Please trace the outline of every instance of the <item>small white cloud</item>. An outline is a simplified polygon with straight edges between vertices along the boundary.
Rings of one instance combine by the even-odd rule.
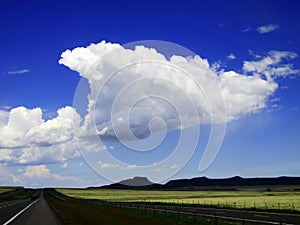
[[[258,30],[256,31],[262,34],[271,32],[277,29],[279,29],[279,25],[275,24],[267,24],[269,25],[264,25],[259,27],[255,30]]]
[[[132,164],[134,165],[129,165],[125,168],[129,170],[134,169],[138,166],[136,165]]]
[[[100,161],[98,163],[101,169],[102,168],[116,168],[120,166],[117,164],[112,164]]]
[[[225,28],[226,24],[225,26],[225,22],[222,22],[218,24],[218,28]]]
[[[39,178],[49,178],[50,176],[50,170],[45,166],[47,165],[38,165],[34,166],[28,166],[25,168],[25,172],[23,174],[25,177],[34,178],[34,177]]]
[[[243,32],[249,32],[251,29],[251,27],[248,27],[242,30],[240,31]]]
[[[261,55],[254,53],[254,51],[250,49],[248,49],[248,54],[253,57],[258,59],[261,58]]]
[[[23,70],[19,70],[9,71],[8,74],[13,75],[22,74],[30,72],[30,70],[28,69],[21,69]]]
[[[177,166],[179,165],[174,164],[173,165],[167,166],[166,165],[155,169],[155,172],[161,172],[166,171],[173,170],[179,167]]]
[[[175,169],[179,166],[175,164],[171,166],[170,165],[170,169]]]
[[[9,175],[11,182],[18,183],[25,186],[32,187],[39,187],[52,186],[52,185],[65,187],[70,186],[78,186],[78,184],[83,184],[84,181],[80,178],[69,176],[65,176],[58,174],[50,172],[52,171],[44,164],[40,164],[42,165],[26,166],[23,171],[23,169],[20,169],[17,171],[22,172],[18,177],[13,175],[10,171],[6,171]],[[0,182],[4,183],[5,184],[6,183],[2,182],[2,178],[0,175]],[[2,168],[0,166],[0,173],[1,175],[1,170]]]
[[[69,167],[68,166],[68,162],[66,162],[60,167],[65,168]]]
[[[229,60],[233,60],[236,59],[236,56],[232,53],[227,56],[227,57]]]

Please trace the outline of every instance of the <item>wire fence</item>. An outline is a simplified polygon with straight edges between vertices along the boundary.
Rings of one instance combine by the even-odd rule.
[[[184,216],[192,217],[195,222],[202,219],[208,219],[216,225],[220,222],[223,221],[233,222],[239,224],[254,224],[277,225],[297,225],[300,220],[300,215],[299,220],[297,223],[287,222],[282,219],[257,219],[250,216],[242,216],[243,212],[238,210],[235,212],[241,212],[234,216],[223,214],[218,216],[216,209],[211,209],[211,212],[201,212],[203,209],[195,207],[187,207],[192,205],[190,202],[185,202],[184,200],[178,201],[167,200],[164,202],[154,199],[136,202],[112,201],[97,201],[76,199],[61,194],[53,190],[50,190],[49,193],[54,197],[64,201],[66,200],[80,202],[89,202],[93,204],[101,205],[102,207],[106,206],[127,209],[138,212],[149,213],[153,214],[153,216],[159,215],[164,215],[166,216],[171,214],[177,216],[177,220],[181,220],[181,217]],[[205,207],[210,205],[205,203]],[[199,201],[199,206],[201,205]]]
[[[180,205],[200,207],[224,208],[233,209],[245,209],[245,210],[249,209],[253,210],[280,211],[284,211],[293,213],[299,213],[300,203],[286,202],[272,202],[262,201],[258,202],[254,201],[253,202],[245,201],[230,202],[230,201],[211,201],[195,199],[146,199],[142,200],[142,199],[131,201],[127,201],[114,199],[107,201],[116,202],[135,202],[149,204],[157,204]]]

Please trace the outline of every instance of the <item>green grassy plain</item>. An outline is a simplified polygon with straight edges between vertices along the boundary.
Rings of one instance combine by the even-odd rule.
[[[180,215],[179,219],[177,214],[171,214],[169,213],[165,214],[161,212],[157,212],[153,215],[153,211],[149,210],[146,213],[142,208],[138,211],[134,209],[119,208],[115,207],[97,205],[87,201],[71,201],[67,199],[63,201],[53,196],[47,191],[45,191],[45,196],[46,200],[64,224],[73,225],[81,225],[85,224],[102,225],[147,225],[151,224],[160,225],[208,225],[216,224],[215,219],[208,219],[202,218],[198,216],[196,222],[193,216]],[[217,225],[231,225],[236,223],[229,222],[225,222],[219,219]]]
[[[55,189],[58,191],[71,197],[86,199],[94,199],[106,201],[135,202],[150,202],[172,204],[189,204],[205,206],[214,206],[230,208],[250,209],[273,210],[300,211],[300,191],[273,191],[251,190],[229,191],[220,191],[216,190],[208,191],[163,191],[131,190],[92,189]]]
[[[25,189],[17,188],[11,187],[13,188],[8,187],[8,188],[5,187],[1,187],[0,190],[0,203],[7,202],[15,201],[19,200],[26,199],[30,198],[33,193],[35,193],[35,190],[31,189]]]
[[[16,190],[16,188],[8,187],[0,187],[0,195],[6,192],[11,192],[15,190]]]

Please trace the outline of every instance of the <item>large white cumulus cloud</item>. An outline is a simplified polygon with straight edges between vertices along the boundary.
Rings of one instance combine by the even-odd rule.
[[[300,73],[287,61],[297,57],[296,53],[284,51],[270,51],[265,57],[257,56],[256,61],[244,61],[243,72],[216,70],[208,61],[197,55],[192,57],[184,57],[177,55],[167,58],[156,50],[142,46],[138,46],[133,49],[127,49],[120,45],[103,41],[99,43],[63,52],[59,63],[64,65],[77,72],[88,81],[90,92],[87,96],[88,102],[86,115],[80,116],[73,107],[69,106],[58,109],[56,118],[44,120],[42,108],[29,109],[23,106],[11,109],[9,112],[0,110],[0,164],[11,163],[11,164],[38,165],[56,162],[64,162],[79,155],[76,144],[75,139],[88,149],[96,152],[107,148],[98,144],[99,136],[110,138],[119,138],[131,140],[137,137],[143,139],[149,136],[152,131],[157,132],[181,129],[202,124],[216,124],[225,123],[259,111],[269,106],[270,99],[278,87],[277,78]],[[74,138],[74,127],[79,135]],[[28,170],[26,175],[33,171]]]
[[[275,80],[276,76],[285,76],[291,73],[298,73],[290,64],[280,65],[282,59],[292,59],[296,57],[296,53],[275,51],[270,52],[268,57],[264,58],[260,61],[250,62],[244,62],[244,74],[233,71],[215,71],[208,61],[197,55],[193,57],[184,57],[175,55],[168,59],[154,49],[141,46],[137,46],[133,49],[127,49],[118,44],[103,42],[63,52],[59,63],[64,65],[77,72],[88,80],[91,91],[88,97],[88,113],[85,117],[84,134],[88,133],[95,121],[98,134],[104,136],[115,136],[118,131],[118,137],[131,139],[134,135],[143,138],[149,134],[149,123],[151,122],[151,130],[158,131],[162,128],[173,130],[198,125],[198,123],[222,123],[238,119],[242,116],[257,112],[267,107],[269,98],[273,95],[278,86]],[[157,117],[163,119],[165,123],[164,127],[152,120]],[[180,114],[176,110],[176,106],[181,106],[182,110]],[[187,103],[187,99],[192,102],[196,113],[193,111],[193,107]],[[226,115],[222,108],[225,102]]]

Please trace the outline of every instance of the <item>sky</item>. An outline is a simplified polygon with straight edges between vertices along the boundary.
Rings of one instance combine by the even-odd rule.
[[[35,187],[81,187],[102,185],[137,176],[146,176],[152,181],[162,183],[172,179],[204,176],[214,178],[237,176],[256,177],[300,176],[300,100],[300,63],[299,59],[300,47],[299,1],[290,0],[280,1],[163,1],[109,1],[28,1],[2,0],[0,7],[0,185]]]

